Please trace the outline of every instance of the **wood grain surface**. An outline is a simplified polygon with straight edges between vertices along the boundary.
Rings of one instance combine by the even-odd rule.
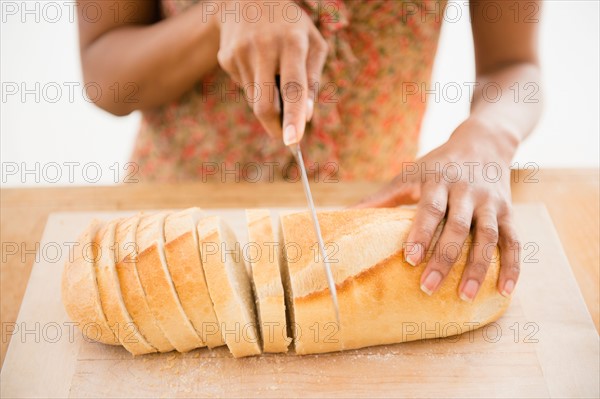
[[[0,377],[0,397],[247,397],[503,397],[598,397],[600,384],[598,336],[546,209],[540,204],[515,206],[516,227],[524,243],[534,243],[536,248],[523,251],[522,288],[516,292],[508,312],[495,323],[462,336],[366,348],[358,350],[306,356],[286,355],[271,355],[234,359],[225,347],[212,350],[201,348],[185,354],[169,353],[133,357],[122,348],[86,342],[76,330],[69,334],[67,316],[60,302],[60,279],[63,262],[69,251],[62,251],[60,260],[47,256],[34,264],[17,323],[21,330],[12,340]],[[42,238],[42,245],[71,242],[93,217],[106,220],[123,215],[112,212],[73,213],[51,213]],[[238,233],[241,244],[246,242],[244,213],[242,209],[214,209]],[[35,323],[39,323],[38,333],[23,334],[24,328],[33,332]],[[425,336],[432,333],[416,327],[416,333]]]
[[[0,318],[3,330],[0,355],[3,363],[10,338],[10,334],[4,334],[4,328],[15,322],[40,241],[41,235],[48,216],[51,212],[64,211],[106,211],[140,209],[181,208],[196,206],[207,208],[289,206],[303,206],[305,199],[300,184],[282,182],[267,184],[237,183],[226,182],[222,183],[193,183],[166,185],[125,184],[118,186],[53,187],[35,188],[0,189],[0,232],[2,243],[2,257],[0,273]],[[595,325],[599,329],[600,254],[599,249],[599,182],[600,176],[597,169],[589,170],[541,170],[536,173],[525,169],[513,174],[513,199],[515,203],[542,202],[548,209]],[[320,206],[342,206],[352,204],[376,190],[382,183],[370,182],[351,183],[324,183],[312,184],[316,204]]]

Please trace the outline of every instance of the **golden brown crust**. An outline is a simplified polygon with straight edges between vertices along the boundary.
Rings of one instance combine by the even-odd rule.
[[[395,253],[405,240],[413,215],[409,210],[394,208],[382,208],[378,209],[361,209],[326,212],[319,212],[318,217],[334,280],[337,284]],[[294,296],[300,297],[313,292],[329,288],[324,272],[324,268],[320,253],[317,249],[317,241],[309,212],[283,214],[281,218],[287,262],[295,277],[291,282]],[[357,243],[366,243],[358,246]]]
[[[167,212],[142,216],[136,235],[136,240],[139,246],[140,250],[136,266],[140,280],[150,308],[161,329],[171,344],[180,352],[186,352],[204,345],[188,319],[181,305],[170,275],[164,254],[164,238],[163,234],[164,222]]]
[[[203,269],[200,258],[196,229],[196,220],[200,218],[201,213],[198,208],[192,208],[173,213],[166,218],[165,225],[165,254],[170,273],[175,287],[183,308],[186,314],[203,342],[212,348],[224,345],[217,319],[205,280]]]
[[[148,342],[160,352],[168,352],[174,349],[161,330],[150,309],[145,296],[136,268],[138,246],[135,240],[137,228],[140,220],[140,215],[135,215],[118,223],[117,227],[116,236],[115,256],[117,261],[116,268],[120,284],[124,302],[134,322]]]
[[[121,289],[115,266],[114,254],[115,238],[115,231],[118,220],[114,220],[109,222],[99,230],[94,241],[99,244],[97,256],[96,269],[98,284],[102,306],[107,319],[108,324],[123,346],[132,354],[137,355],[156,352],[156,349],[148,343],[131,318],[127,310],[122,297]]]
[[[94,263],[94,253],[92,249],[93,238],[101,226],[101,222],[93,220],[82,235],[78,239],[78,243],[72,261],[67,261],[63,273],[61,290],[63,303],[66,311],[71,320],[75,322],[85,336],[89,339],[112,345],[121,345],[108,325],[101,305]]]
[[[294,319],[296,326],[295,348],[298,354],[318,353],[452,335],[480,327],[498,318],[506,309],[511,300],[500,295],[495,288],[500,266],[498,261],[491,264],[485,281],[474,303],[466,303],[458,297],[458,287],[467,257],[468,242],[463,248],[463,253],[437,292],[431,298],[419,289],[420,277],[426,262],[416,267],[409,266],[403,259],[401,243],[411,225],[400,223],[403,218],[412,219],[411,214],[369,210],[367,220],[361,217],[348,218],[348,211],[332,212],[326,215],[320,214],[321,227],[335,243],[335,232],[345,232],[348,223],[356,226],[358,220],[364,228],[369,229],[368,220],[377,221],[371,227],[375,233],[384,219],[397,220],[399,228],[395,232],[398,244],[396,252],[364,267],[350,267],[358,273],[336,283],[341,316],[341,329],[337,326],[328,288],[300,294],[293,293]],[[309,220],[300,214],[286,216],[282,219],[286,242],[302,241],[306,229],[310,228]],[[345,242],[341,239],[338,250],[343,253],[352,252],[351,244],[363,250],[372,253],[380,248],[378,242]],[[310,261],[303,265],[290,263],[290,278],[297,287],[306,287],[297,281],[298,275],[304,279],[303,269]],[[333,268],[348,266],[343,264],[334,264]],[[314,279],[325,278],[315,272]],[[389,227],[388,234],[395,229]],[[323,286],[315,283],[315,287]]]
[[[284,295],[280,272],[279,255],[280,246],[273,233],[272,222],[270,213],[267,209],[246,210],[249,237],[248,248],[256,248],[249,257],[256,299],[260,331],[263,347],[263,351],[273,353],[285,353],[291,340],[287,335],[287,330]]]

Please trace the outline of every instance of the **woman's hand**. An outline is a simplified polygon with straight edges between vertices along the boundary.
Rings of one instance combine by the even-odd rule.
[[[447,221],[421,277],[421,290],[430,295],[436,291],[459,257],[463,246],[473,225],[474,235],[469,255],[459,288],[459,294],[462,299],[469,302],[473,300],[485,278],[490,262],[494,259],[496,244],[500,246],[501,267],[498,285],[499,292],[506,296],[511,294],[519,275],[519,245],[512,216],[509,165],[518,140],[509,134],[503,134],[471,118],[457,128],[447,143],[436,149],[414,163],[405,166],[402,173],[378,193],[360,203],[358,207],[383,207],[418,202],[417,211],[405,248],[405,260],[412,265],[417,265],[424,260],[438,226],[446,215]]]
[[[296,143],[303,137],[306,122],[312,117],[316,92],[327,53],[327,45],[308,15],[294,1],[264,2],[255,2],[253,8],[246,13],[242,12],[243,4],[233,5],[240,2],[231,1],[223,4],[217,19],[220,31],[220,49],[218,53],[218,61],[222,68],[245,89],[247,99],[255,114],[269,134],[274,137],[281,137],[279,95],[275,89],[275,74],[281,75],[281,89],[285,112],[283,118],[283,139],[286,144]],[[230,11],[237,7],[235,13],[226,13],[224,7]]]

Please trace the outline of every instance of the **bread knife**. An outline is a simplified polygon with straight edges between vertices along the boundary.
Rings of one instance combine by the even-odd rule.
[[[330,264],[327,255],[312,195],[299,142],[288,146],[293,155],[300,170],[302,183],[317,240],[320,254],[323,260],[324,269],[326,276],[332,301],[334,307],[336,320],[339,329],[341,328],[339,307],[336,287],[331,270]],[[280,122],[283,128],[283,112],[284,106],[280,86],[280,76],[276,74],[276,84],[279,91],[280,117]]]

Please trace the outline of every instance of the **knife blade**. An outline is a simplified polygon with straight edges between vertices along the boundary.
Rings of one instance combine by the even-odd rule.
[[[339,328],[341,327],[340,320],[339,303],[338,305],[337,291],[331,270],[330,264],[327,255],[319,223],[308,180],[305,166],[303,161],[301,149],[299,144],[293,144],[288,146],[295,158],[301,172],[301,179],[308,206],[310,212],[313,225],[316,235],[320,254],[323,260],[324,269],[326,276],[333,304],[334,307],[336,320]]]
[[[317,240],[319,251],[322,259],[328,285],[335,313],[336,321],[338,326],[338,330],[341,328],[339,307],[336,287],[327,255],[324,242],[313,199],[300,146],[299,142],[288,146],[293,155],[296,162],[300,170],[302,183]],[[276,85],[279,91],[280,117],[280,122],[283,128],[283,114],[284,104],[281,92],[280,83],[280,76],[276,74]]]

